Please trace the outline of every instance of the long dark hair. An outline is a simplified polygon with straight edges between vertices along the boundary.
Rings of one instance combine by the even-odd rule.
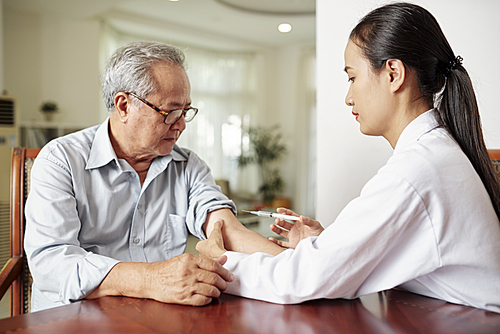
[[[481,126],[481,122],[476,98],[470,78],[459,57],[455,57],[454,53],[435,18],[425,8],[409,3],[393,3],[376,9],[367,14],[350,33],[350,40],[360,47],[364,56],[370,63],[374,70],[378,70],[390,59],[400,59],[405,66],[414,70],[422,97],[438,110],[440,125],[447,129],[463,150],[483,182],[493,204],[496,214],[500,219],[500,182],[494,170],[484,142]]]

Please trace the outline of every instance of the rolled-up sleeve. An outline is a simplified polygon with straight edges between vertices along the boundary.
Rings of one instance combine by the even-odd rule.
[[[188,200],[189,204],[186,220],[187,225],[191,233],[203,241],[206,237],[203,228],[208,213],[219,209],[226,208],[230,209],[236,216],[236,207],[233,201],[229,200],[221,191],[219,186],[215,182],[211,174],[210,168],[195,154],[191,152],[186,168],[186,179],[189,190]]]
[[[100,255],[92,253],[87,253],[85,257],[81,258],[70,266],[68,271],[61,283],[59,291],[59,300],[66,304],[80,299],[86,296],[96,288],[105,277],[107,274],[119,261]]]

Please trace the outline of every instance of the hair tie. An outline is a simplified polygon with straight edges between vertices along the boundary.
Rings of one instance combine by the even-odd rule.
[[[449,73],[457,68],[457,66],[462,65],[463,58],[459,55],[457,57],[449,62],[447,67],[446,70],[446,75],[450,74]]]

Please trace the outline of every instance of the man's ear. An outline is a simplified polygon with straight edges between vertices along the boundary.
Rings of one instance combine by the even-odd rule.
[[[390,87],[391,92],[397,92],[403,85],[405,81],[407,73],[404,65],[401,60],[397,59],[390,59],[386,61],[385,68],[387,77]]]
[[[118,92],[114,97],[115,111],[122,122],[126,122],[128,118],[129,114],[130,99],[129,101],[128,96],[128,95],[122,92]]]

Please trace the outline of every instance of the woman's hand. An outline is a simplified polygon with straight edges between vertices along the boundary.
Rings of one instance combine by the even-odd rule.
[[[223,220],[218,220],[214,223],[214,227],[208,239],[201,241],[196,244],[196,249],[201,255],[205,256],[214,260],[219,260],[219,264],[221,262],[219,258],[226,252],[222,235]]]
[[[311,236],[319,236],[324,229],[319,221],[316,221],[310,218],[298,215],[289,209],[283,208],[278,208],[277,212],[281,214],[290,215],[300,217],[300,220],[293,223],[278,219],[275,220],[275,224],[271,225],[271,230],[275,233],[283,237],[288,239],[288,241],[282,241],[271,237],[268,239],[282,247],[294,249],[301,240]]]

